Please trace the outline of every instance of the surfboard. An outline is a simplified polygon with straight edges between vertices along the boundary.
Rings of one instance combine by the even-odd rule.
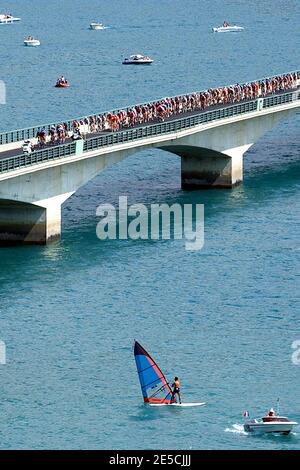
[[[156,403],[149,403],[150,406],[167,406],[184,407],[193,407],[202,406],[206,404],[205,402],[197,402],[193,403]]]

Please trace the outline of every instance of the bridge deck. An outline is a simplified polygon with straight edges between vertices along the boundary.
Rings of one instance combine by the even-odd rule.
[[[185,117],[189,117],[201,115],[206,113],[210,111],[214,111],[220,109],[226,108],[234,105],[243,104],[254,101],[254,99],[249,100],[244,100],[234,103],[229,104],[224,106],[223,104],[215,105],[210,106],[202,110],[196,110],[170,116],[166,118],[163,122],[171,122]],[[0,160],[11,157],[22,155],[22,150],[21,146],[10,150],[1,151],[1,144],[0,147]],[[110,130],[106,130],[104,131],[89,133],[86,135],[85,140],[92,138],[110,135],[114,133]],[[121,128],[118,132],[126,131],[130,129],[135,129],[142,128],[148,126],[152,124],[156,124],[161,121],[151,121],[140,124],[137,124],[128,128]],[[265,96],[264,98],[267,98],[282,95],[288,92],[294,92],[300,90],[300,87],[293,89],[282,91]],[[36,151],[53,147],[54,145],[48,142],[44,147],[33,149]],[[64,144],[59,144],[55,142],[55,146],[61,146],[72,142],[72,138],[67,138]]]

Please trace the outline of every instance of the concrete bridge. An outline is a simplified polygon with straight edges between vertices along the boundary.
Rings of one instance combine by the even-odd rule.
[[[110,165],[117,163],[138,151],[148,148],[158,148],[172,153],[181,157],[181,169],[182,189],[201,188],[231,188],[243,180],[243,155],[262,135],[273,128],[282,119],[286,119],[300,108],[300,82],[297,88],[255,99],[228,105],[211,107],[201,111],[195,111],[177,115],[162,122],[145,124],[112,133],[107,131],[92,135],[88,135],[86,139],[45,148],[28,155],[22,154],[21,146],[26,139],[35,137],[37,128],[30,128],[0,134],[0,246],[16,244],[43,244],[60,237],[61,227],[61,204],[79,188]]]

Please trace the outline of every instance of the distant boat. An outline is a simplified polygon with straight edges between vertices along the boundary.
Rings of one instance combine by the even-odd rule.
[[[128,65],[132,64],[139,65],[149,65],[154,61],[148,56],[144,56],[140,54],[135,54],[137,55],[132,55],[128,58],[125,58],[122,63],[123,64]]]
[[[172,400],[172,391],[163,373],[156,363],[142,346],[135,340],[134,347],[134,354],[144,402],[152,406],[162,406],[167,405],[171,406],[186,407],[201,406],[205,404],[204,402],[198,403],[177,403],[176,400]]]
[[[8,14],[0,14],[0,24],[9,24],[20,21],[21,19],[22,18],[13,17],[12,15]]]
[[[28,36],[28,37],[24,39],[24,45],[26,46],[33,47],[38,46],[40,45],[40,41],[36,39],[35,40],[32,36]]]
[[[58,78],[56,82],[55,87],[62,88],[66,88],[70,86],[68,81],[63,77],[59,77],[61,78]]]
[[[90,25],[90,29],[95,30],[101,30],[105,29],[105,27],[102,23],[92,22]]]
[[[222,25],[224,26],[212,28],[213,32],[219,32],[223,33],[234,32],[239,32],[244,30],[244,28],[240,26],[235,25],[229,26],[231,25],[226,26]]]

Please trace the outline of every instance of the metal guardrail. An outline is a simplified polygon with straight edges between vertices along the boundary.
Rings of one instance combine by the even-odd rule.
[[[46,129],[48,135],[52,125],[56,125],[59,123],[54,123],[52,124],[42,125],[24,129],[16,130],[8,132],[0,133],[0,145],[7,144],[15,142],[21,142],[21,141],[33,138],[37,136],[37,131],[40,129],[44,128]],[[73,121],[65,121],[68,125],[68,129],[70,130]]]
[[[11,157],[0,159],[0,174],[6,172],[25,167],[52,160],[55,160],[73,155],[75,155],[76,151],[76,146],[75,142],[69,144],[52,147],[37,151],[27,154],[18,155]]]
[[[287,103],[293,101],[293,93],[289,93],[282,95],[265,97],[264,99],[263,106],[264,109],[267,108],[278,105]],[[299,95],[300,95],[299,93],[297,96],[297,99],[299,99]]]
[[[238,104],[231,106],[210,111],[196,115],[179,118],[175,120],[152,124],[142,127],[119,131],[105,136],[94,137],[87,139],[84,143],[84,151],[91,151],[102,147],[120,143],[128,142],[139,139],[156,136],[163,134],[170,133],[193,127],[199,124],[204,124],[216,120],[234,116],[257,110],[257,100],[247,102]]]
[[[283,94],[270,96],[249,101],[236,103],[236,104],[189,116],[181,117],[175,120],[149,124],[145,126],[123,130],[105,135],[97,136],[86,139],[83,144],[83,152],[86,152],[113,145],[128,142],[175,132],[193,127],[200,124],[205,124],[217,120],[245,114],[256,111],[261,109],[260,103],[263,101],[262,109],[264,109],[298,100],[300,100],[300,91],[293,91]],[[76,142],[67,144],[51,147],[25,155],[18,155],[11,157],[0,159],[0,173],[6,172],[20,168],[51,160],[55,160],[76,154]]]
[[[128,110],[135,106],[142,106],[146,103],[142,103],[129,106],[127,106],[113,110],[106,111],[102,111],[89,115],[83,116],[83,117],[66,120],[34,126],[29,128],[22,129],[5,132],[0,132],[0,145],[12,143],[21,141],[35,137],[39,129],[45,128],[48,134],[52,125],[56,126],[64,121],[67,125],[69,130],[71,130],[73,121],[76,120],[82,120],[89,116],[107,115],[108,113],[117,114],[121,109]],[[254,81],[260,82],[274,78],[272,77],[265,77],[260,79],[252,80],[246,83],[251,83]],[[275,75],[296,74],[300,77],[300,71],[295,70],[295,71],[286,72],[285,74],[281,74]],[[181,95],[177,95],[181,97],[187,95],[192,95],[195,91]],[[153,103],[161,100],[163,98],[159,98],[150,102]],[[202,93],[207,90],[202,90],[195,93]],[[235,85],[228,85],[228,87]]]

